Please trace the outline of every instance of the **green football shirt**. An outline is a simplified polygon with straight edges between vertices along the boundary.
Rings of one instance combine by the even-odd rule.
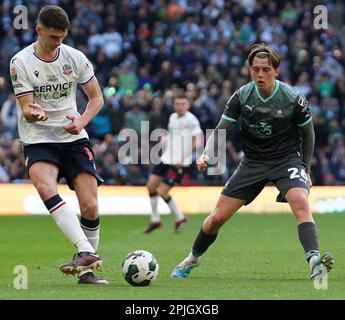
[[[306,98],[297,92],[289,85],[278,80],[276,80],[275,88],[271,96],[264,99],[253,81],[243,86],[234,93],[227,103],[223,113],[222,118],[232,122],[241,121],[240,131],[241,141],[244,153],[251,158],[261,160],[271,159],[283,157],[289,154],[297,153],[301,153],[301,143],[302,141],[300,128],[311,122],[312,118]]]

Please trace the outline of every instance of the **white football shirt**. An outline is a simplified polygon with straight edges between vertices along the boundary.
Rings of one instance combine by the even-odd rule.
[[[201,138],[202,129],[201,131],[199,120],[190,112],[188,110],[182,117],[178,117],[177,112],[170,115],[168,126],[168,132],[166,148],[162,155],[161,159],[164,164],[174,165],[178,164],[182,164],[182,166],[189,166],[192,162],[192,137]]]
[[[83,138],[88,138],[88,134],[84,129],[77,135],[73,135],[64,130],[63,126],[71,122],[65,117],[68,115],[80,115],[77,110],[76,99],[76,92],[77,84],[86,85],[94,79],[94,73],[92,65],[83,53],[69,46],[63,44],[58,48],[56,56],[51,60],[47,60],[39,57],[35,51],[33,43],[19,52],[11,59],[10,66],[10,75],[14,91],[17,98],[27,95],[33,95],[35,103],[39,104],[47,114],[49,120],[28,123],[22,114],[21,108],[17,99],[18,119],[18,130],[21,141],[25,144],[29,144],[53,142],[71,142]]]

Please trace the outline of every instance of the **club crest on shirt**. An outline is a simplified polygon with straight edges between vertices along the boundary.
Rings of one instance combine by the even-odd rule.
[[[275,113],[277,114],[275,116],[278,118],[284,118],[285,116],[284,111],[281,109],[277,109]]]
[[[67,64],[65,64],[62,69],[63,69],[63,74],[67,76],[68,76],[72,73],[72,69],[71,65]]]

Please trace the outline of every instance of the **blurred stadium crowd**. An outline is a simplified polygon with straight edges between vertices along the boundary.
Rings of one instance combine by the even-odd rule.
[[[26,177],[21,147],[17,134],[17,112],[8,74],[9,59],[19,50],[35,41],[35,20],[42,4],[54,4],[62,6],[68,12],[71,22],[71,32],[64,42],[84,52],[94,64],[95,71],[103,90],[105,103],[101,111],[87,127],[94,149],[99,172],[108,184],[145,184],[149,170],[149,165],[121,164],[117,158],[117,152],[121,144],[117,136],[122,128],[132,128],[140,134],[148,135],[155,128],[165,128],[172,109],[172,97],[177,88],[184,87],[193,104],[191,111],[197,116],[203,129],[213,129],[217,124],[226,102],[235,90],[250,80],[245,60],[252,43],[266,42],[279,52],[282,60],[279,79],[291,84],[308,98],[313,116],[316,133],[316,146],[312,168],[313,183],[319,185],[341,185],[345,183],[345,67],[344,48],[330,23],[325,30],[314,30],[313,25],[313,7],[321,2],[294,0],[289,1],[253,0],[234,1],[218,0],[135,0],[100,1],[96,0],[16,1],[0,1],[0,182],[22,182]],[[242,155],[239,143],[238,130],[227,138],[228,169],[223,176],[208,177],[193,170],[183,184],[222,184],[232,173]],[[29,24],[27,30],[14,30],[13,25],[13,7],[20,4],[27,6],[29,14]],[[83,94],[79,92],[78,103],[81,113],[87,102]],[[140,124],[144,119],[150,122],[150,132],[141,132]],[[334,2],[330,1],[328,7],[330,11]]]

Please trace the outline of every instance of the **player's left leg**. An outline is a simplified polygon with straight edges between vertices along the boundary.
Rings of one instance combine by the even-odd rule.
[[[330,253],[326,253],[320,256],[319,246],[315,222],[314,221],[308,201],[310,186],[309,178],[305,171],[305,165],[300,156],[296,155],[291,155],[279,162],[273,164],[270,173],[270,181],[274,182],[280,192],[277,198],[277,202],[288,202],[296,218],[298,227],[298,236],[306,255],[306,259],[310,267],[310,278],[313,279],[322,273],[322,269],[330,271],[334,263],[334,259]]]
[[[185,216],[179,208],[174,198],[170,195],[170,191],[172,187],[180,184],[183,178],[190,168],[188,167],[179,167],[170,165],[169,168],[163,181],[159,187],[158,192],[163,199],[167,204],[169,208],[171,213],[175,216],[174,232],[179,232],[183,224],[184,224],[188,221]]]
[[[81,172],[73,179],[73,184],[79,204],[81,215],[80,224],[89,241],[95,250],[97,250],[99,242],[99,235],[100,227],[98,210],[97,191],[97,181],[95,177],[90,174],[86,172]]]
[[[176,232],[180,231],[183,224],[187,222],[187,219],[177,205],[176,201],[175,200],[170,194],[170,190],[174,187],[163,182],[159,185],[158,192],[159,194],[167,204],[171,212],[174,216],[175,218],[174,231]]]
[[[98,209],[97,190],[97,181],[95,177],[87,172],[80,172],[73,180],[73,186],[79,203],[81,215],[80,224],[87,238],[97,253],[100,236],[100,225]],[[93,274],[92,269],[87,269],[79,273],[79,284],[109,284],[106,280],[100,278]]]
[[[97,182],[94,177],[87,173],[84,172],[77,175],[73,182],[77,197],[79,202],[81,214],[80,224],[87,238],[93,247],[96,252],[97,252],[99,241],[99,234],[100,228],[98,212],[97,197]],[[91,269],[87,269],[79,273],[79,284],[108,284],[107,281],[98,277],[93,273]]]
[[[322,255],[320,255],[316,226],[312,215],[308,201],[308,190],[304,188],[296,187],[291,189],[286,193],[285,198],[288,202],[296,218],[298,227],[298,236],[306,254],[306,258],[310,266],[310,278],[314,279],[322,274],[324,270],[328,272],[331,270],[334,264],[334,260],[331,253],[327,252]]]
[[[69,187],[76,192],[80,208],[81,216],[81,226],[92,247],[97,252],[99,240],[99,222],[98,213],[97,190],[97,186],[103,182],[102,178],[98,174],[95,168],[95,162],[93,152],[87,139],[81,139],[71,143],[67,144],[64,149],[65,158],[64,159],[64,171]],[[78,271],[79,279],[79,283],[94,284],[106,284],[106,281],[95,276],[90,268],[86,268]],[[80,261],[89,257],[86,253],[82,253],[74,259],[72,263],[76,264]],[[96,253],[95,255],[98,259],[96,268],[102,265],[102,258]]]

